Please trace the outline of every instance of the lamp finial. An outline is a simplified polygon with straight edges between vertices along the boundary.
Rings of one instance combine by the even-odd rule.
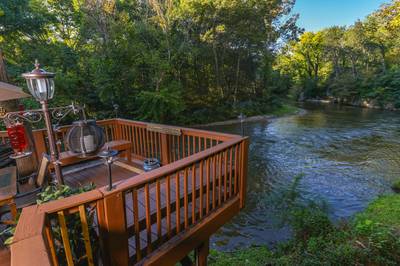
[[[35,63],[34,66],[35,64],[35,69],[39,70],[40,69],[40,65],[38,59],[35,59]]]

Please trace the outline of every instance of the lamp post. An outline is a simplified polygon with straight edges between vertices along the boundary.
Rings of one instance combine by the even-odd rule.
[[[244,136],[244,126],[243,124],[246,118],[246,115],[242,114],[244,113],[239,113],[241,114],[238,116],[239,121],[240,119],[241,127],[241,135]]]
[[[55,87],[54,82],[55,73],[46,72],[44,69],[40,69],[40,65],[36,59],[35,64],[35,69],[30,72],[22,74],[22,75],[26,80],[28,88],[33,97],[41,104],[47,131],[50,151],[51,162],[54,166],[55,174],[58,184],[64,184],[62,173],[59,160],[59,154],[56,145],[53,126],[52,126],[50,114],[48,106],[48,100],[53,99]]]

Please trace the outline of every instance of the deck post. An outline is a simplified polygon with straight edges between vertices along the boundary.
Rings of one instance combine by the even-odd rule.
[[[247,185],[247,181],[248,161],[248,154],[249,138],[247,137],[245,138],[244,138],[241,144],[240,169],[240,208],[244,208],[245,204]]]
[[[117,119],[115,119],[112,124],[113,124],[114,135],[114,139],[112,140],[121,140],[122,138],[121,125],[119,120]]]
[[[46,148],[44,131],[42,130],[36,130],[32,132],[34,145],[37,158],[38,158],[38,161],[40,161],[42,157],[43,153],[48,153]]]
[[[164,133],[161,133],[161,163],[162,165],[166,165],[170,163],[170,151],[169,147],[170,147],[168,139],[168,135]]]
[[[207,260],[209,253],[209,239],[208,239],[202,243],[199,247],[195,249],[195,254],[196,266],[207,266]]]
[[[101,228],[105,229],[106,233],[107,245],[105,248],[107,250],[108,256],[110,260],[110,265],[127,266],[129,261],[128,240],[127,229],[125,215],[125,204],[124,195],[121,191],[116,193],[112,193],[104,197],[104,219],[100,225]]]

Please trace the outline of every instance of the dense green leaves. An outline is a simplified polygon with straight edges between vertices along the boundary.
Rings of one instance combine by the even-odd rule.
[[[0,48],[4,52],[9,74],[15,83],[24,84],[19,75],[32,68],[32,63],[36,57],[47,70],[56,72],[56,100],[51,104],[64,104],[74,100],[87,105],[90,112],[98,118],[114,115],[113,105],[118,104],[120,116],[169,123],[196,123],[233,117],[242,111],[255,111],[242,106],[266,106],[270,109],[279,104],[282,98],[286,97],[288,86],[281,87],[280,74],[272,68],[278,42],[291,39],[297,35],[296,16],[290,13],[295,1],[193,0],[169,1],[153,0],[143,1],[129,0],[99,1],[69,0],[55,1],[19,0],[15,1],[1,1],[0,6]],[[263,111],[268,108],[257,108]]]
[[[389,108],[400,105],[400,89],[398,83],[400,60],[400,0],[393,0],[390,4],[383,5],[379,10],[371,14],[363,21],[359,21],[350,27],[332,27],[316,32],[306,32],[295,42],[290,42],[282,49],[275,66],[281,73],[290,76],[292,81],[292,88],[295,95],[308,98],[317,97],[331,97],[337,100],[354,104],[362,104],[364,101],[369,104]]]

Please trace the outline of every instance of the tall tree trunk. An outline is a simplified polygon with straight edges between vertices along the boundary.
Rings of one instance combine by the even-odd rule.
[[[3,53],[1,49],[0,50],[0,81],[7,82],[8,82],[8,77],[7,73],[6,68],[3,57]]]
[[[381,46],[380,49],[379,48],[382,58],[382,69],[383,73],[386,73],[387,67],[386,61],[385,56],[386,58],[385,47],[383,46]]]
[[[36,169],[38,159],[35,152],[33,152],[32,155],[22,158],[16,160],[16,161],[19,176],[27,176],[33,173]],[[18,100],[11,100],[7,101],[0,101],[0,106],[5,112],[9,112],[18,111],[19,104]],[[0,51],[0,81],[8,83],[9,79],[7,73],[3,55],[1,48]],[[28,138],[29,142],[29,150],[34,151],[34,146],[35,148],[33,137],[31,125],[27,122],[24,123],[27,138]]]
[[[220,80],[219,65],[219,61],[217,51],[215,44],[214,43],[212,48],[214,57],[215,75],[216,87],[219,91],[220,90],[221,97],[223,97],[223,93],[222,89],[220,85]]]
[[[238,89],[239,83],[240,66],[240,53],[239,51],[237,59],[236,72],[235,88],[234,93],[234,106],[236,107],[237,102],[237,98],[239,87]]]

